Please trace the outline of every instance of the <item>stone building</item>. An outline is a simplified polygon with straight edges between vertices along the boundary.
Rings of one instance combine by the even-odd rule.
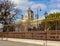
[[[20,20],[20,24],[23,29],[22,30],[28,31],[26,30],[36,28],[37,29],[39,25],[40,23],[41,25],[42,20],[46,18],[44,18],[34,19],[34,13],[29,7],[24,16],[21,16]]]

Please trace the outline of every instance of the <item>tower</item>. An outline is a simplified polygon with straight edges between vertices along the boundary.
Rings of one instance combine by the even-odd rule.
[[[29,7],[27,11],[25,14],[25,20],[34,20],[34,13],[33,12]]]

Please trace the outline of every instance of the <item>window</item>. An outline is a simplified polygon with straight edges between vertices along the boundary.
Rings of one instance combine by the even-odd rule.
[[[59,36],[56,36],[56,38],[59,38]]]
[[[55,36],[50,36],[50,38],[55,38]]]
[[[40,38],[43,38],[43,36],[40,36]]]

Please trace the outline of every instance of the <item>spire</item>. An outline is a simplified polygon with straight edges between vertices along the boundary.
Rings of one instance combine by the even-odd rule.
[[[30,6],[27,11],[31,11],[31,10]]]
[[[31,10],[30,6],[28,9]]]
[[[33,12],[30,7],[29,7],[27,11],[28,12],[34,13]]]

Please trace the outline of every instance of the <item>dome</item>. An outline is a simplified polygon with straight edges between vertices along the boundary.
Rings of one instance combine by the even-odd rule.
[[[34,13],[33,12],[29,7],[27,11],[28,12]]]
[[[34,13],[33,12],[29,7],[26,13],[25,12],[25,17],[23,17],[27,20],[33,20],[34,18]]]

